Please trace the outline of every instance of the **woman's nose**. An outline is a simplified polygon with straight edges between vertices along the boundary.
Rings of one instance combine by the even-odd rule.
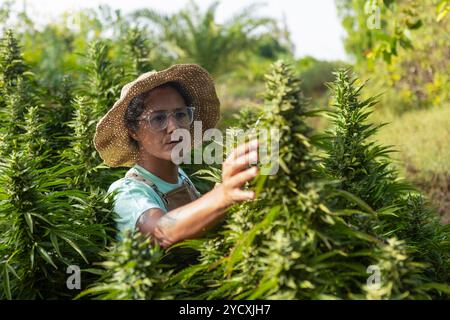
[[[175,130],[179,128],[177,122],[173,116],[174,115],[170,115],[168,118],[167,131],[168,133],[172,133]]]

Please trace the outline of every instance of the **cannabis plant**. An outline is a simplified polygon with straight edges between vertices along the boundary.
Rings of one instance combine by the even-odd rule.
[[[321,171],[330,178],[338,181],[340,189],[353,194],[364,200],[369,206],[375,210],[371,215],[365,217],[361,216],[352,222],[359,224],[366,230],[372,229],[378,237],[387,238],[394,235],[407,242],[409,254],[432,267],[427,269],[424,275],[429,275],[429,280],[448,284],[448,268],[450,259],[448,242],[449,228],[440,224],[437,215],[430,207],[423,195],[401,179],[389,156],[394,151],[389,147],[380,146],[374,140],[374,135],[383,124],[376,126],[367,121],[373,107],[377,102],[377,97],[371,97],[365,100],[360,99],[360,94],[365,84],[357,85],[357,79],[351,76],[349,70],[341,70],[335,73],[336,79],[334,83],[330,85],[333,95],[333,109],[330,113],[333,125],[322,137],[322,146],[326,152]]]
[[[129,232],[124,235],[124,239],[116,244],[110,251],[105,253],[105,262],[101,263],[105,270],[100,281],[95,285],[84,291],[77,298],[88,296],[92,298],[105,300],[110,299],[130,300],[145,299],[170,299],[175,297],[165,289],[166,284],[170,278],[172,271],[169,265],[164,264],[163,260],[165,253],[159,246],[150,244],[150,239],[137,232]]]
[[[112,106],[119,95],[121,87],[127,82],[126,75],[123,74],[123,69],[116,65],[109,56],[110,49],[110,45],[103,41],[95,41],[90,44],[85,58],[86,66],[85,66],[83,83],[79,89],[79,94],[89,99],[91,111],[94,119],[100,119]]]
[[[28,72],[28,68],[23,60],[18,42],[13,33],[9,28],[5,33],[0,45],[0,65],[1,81],[1,85],[2,95],[10,93],[13,91],[17,84],[18,79],[20,79],[27,70]]]
[[[280,61],[274,64],[267,78],[266,101],[264,107],[251,117],[258,128],[279,128],[279,158],[274,157],[280,170],[274,175],[259,176],[253,186],[257,190],[258,200],[245,203],[232,208],[219,236],[194,242],[190,241],[184,244],[200,250],[200,264],[189,267],[173,277],[201,298],[313,298],[344,295],[345,291],[357,290],[365,275],[364,260],[346,261],[349,238],[356,253],[377,240],[351,229],[338,215],[331,212],[327,205],[334,196],[321,181],[314,180],[315,163],[310,138],[312,131],[305,123],[305,117],[311,114],[300,91],[300,81],[293,73],[290,66]],[[339,282],[332,279],[341,276]]]
[[[358,196],[336,184],[334,179],[326,179],[317,175],[321,166],[320,159],[314,157],[312,130],[305,124],[305,118],[310,114],[299,90],[299,81],[285,63],[277,62],[267,77],[266,102],[254,125],[267,128],[280,127],[279,172],[274,176],[259,176],[254,185],[259,196],[258,200],[245,203],[232,208],[219,236],[208,239],[185,242],[184,246],[197,248],[200,253],[199,263],[183,270],[172,278],[171,283],[190,291],[197,298],[264,298],[268,299],[365,298],[371,299],[430,298],[437,292],[447,290],[445,285],[438,284],[426,277],[426,264],[416,260],[407,243],[394,237],[380,237],[376,230],[367,229],[365,220],[359,217],[374,217],[375,210]],[[374,266],[380,269],[383,276],[380,284],[369,285],[367,269]],[[256,118],[253,113],[244,120]],[[349,87],[342,89],[347,96]]]
[[[148,37],[145,29],[137,27],[130,27],[125,34],[125,38],[124,41],[126,45],[126,49],[125,53],[131,61],[132,70],[132,74],[136,77],[145,72],[151,71],[153,69],[150,60],[150,56],[151,50],[153,46]]]
[[[66,287],[66,268],[73,264],[85,270],[91,262],[99,259],[99,253],[109,242],[108,230],[112,229],[108,224],[107,218],[112,214],[109,199],[104,196],[104,192],[77,190],[70,187],[73,183],[71,177],[76,167],[59,161],[54,151],[49,149],[45,127],[49,119],[45,113],[36,93],[42,92],[36,87],[37,83],[20,68],[13,68],[18,63],[13,59],[5,59],[13,53],[16,59],[20,59],[20,48],[13,50],[2,47],[2,79],[9,79],[3,87],[2,128],[2,137],[0,167],[0,229],[0,281],[2,285],[1,298],[21,299],[71,297],[75,294]],[[83,273],[83,280],[87,285],[94,280],[93,276]],[[9,34],[8,41],[14,44],[13,35]]]

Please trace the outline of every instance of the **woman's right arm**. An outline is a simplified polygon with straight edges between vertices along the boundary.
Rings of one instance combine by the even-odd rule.
[[[149,236],[161,246],[166,248],[182,240],[195,238],[201,235],[215,225],[222,219],[225,212],[228,207],[235,203],[247,200],[254,199],[255,195],[253,191],[245,190],[241,189],[245,182],[252,180],[257,174],[257,167],[255,166],[248,168],[252,163],[256,163],[257,159],[257,139],[248,143],[239,146],[227,157],[222,166],[222,183],[198,199],[186,205],[170,211],[166,214],[160,209],[150,209],[142,214],[138,220],[136,225],[140,232]]]

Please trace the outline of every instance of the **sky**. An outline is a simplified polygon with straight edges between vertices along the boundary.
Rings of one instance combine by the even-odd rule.
[[[349,60],[344,51],[342,40],[345,34],[338,18],[334,0],[255,0],[222,0],[217,10],[217,16],[218,22],[224,21],[244,7],[256,2],[262,4],[255,14],[259,16],[268,16],[280,20],[285,17],[288,29],[291,33],[291,39],[295,46],[295,53],[298,58],[307,55],[324,60]],[[96,7],[101,4],[108,4],[114,9],[120,9],[125,13],[141,8],[150,7],[164,13],[176,12],[187,4],[189,0],[70,0],[25,0],[27,9],[31,17],[41,22],[55,20],[60,13],[87,7]],[[206,8],[215,0],[196,0],[202,10]],[[22,7],[24,0],[16,0],[16,6]]]

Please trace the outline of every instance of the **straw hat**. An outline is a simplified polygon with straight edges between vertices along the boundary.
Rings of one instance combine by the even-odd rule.
[[[194,116],[194,121],[202,121],[202,132],[215,126],[219,118],[220,103],[217,96],[213,80],[207,71],[198,65],[194,64],[176,64],[167,69],[160,71],[153,71],[147,72],[141,75],[136,79],[124,86],[121,91],[120,97],[109,111],[101,118],[97,124],[94,139],[94,145],[100,156],[109,167],[118,167],[122,166],[131,167],[137,162],[138,150],[131,142],[125,123],[124,116],[127,108],[132,98],[165,83],[172,81],[179,83],[189,96],[195,109]],[[191,128],[191,135],[194,133]]]

